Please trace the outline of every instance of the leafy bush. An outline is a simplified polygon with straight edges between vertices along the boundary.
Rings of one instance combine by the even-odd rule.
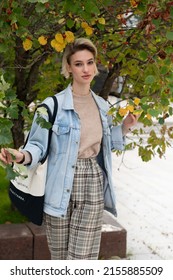
[[[25,217],[20,214],[17,210],[13,209],[8,194],[8,181],[5,177],[5,172],[3,168],[0,168],[0,224],[9,223],[22,223],[26,221],[27,221]]]

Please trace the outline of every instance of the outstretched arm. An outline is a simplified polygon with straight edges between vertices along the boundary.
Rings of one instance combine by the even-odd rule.
[[[1,151],[0,156],[0,160],[5,164],[10,164],[14,162],[19,163],[24,163],[26,161],[25,156],[27,156],[27,163],[31,160],[30,157],[29,153],[27,152],[22,152],[15,149],[7,148],[2,148]]]
[[[111,134],[111,149],[114,150],[124,150],[126,142],[126,138],[125,135],[129,132],[130,128],[136,125],[138,120],[139,116],[134,115],[130,113],[129,113],[123,121],[122,125],[114,126],[110,126]]]

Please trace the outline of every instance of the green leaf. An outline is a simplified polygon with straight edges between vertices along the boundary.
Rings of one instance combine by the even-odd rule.
[[[0,46],[0,53],[5,53],[7,50],[7,44],[5,43],[1,43]]]
[[[0,145],[3,145],[4,146],[12,143],[12,136],[11,129],[13,125],[13,123],[9,120],[5,118],[0,118]]]
[[[140,101],[140,103],[144,104],[148,101],[148,97],[142,97]]]
[[[173,52],[173,47],[171,46],[167,46],[165,49],[166,53],[168,54],[172,54]]]
[[[172,19],[173,17],[173,7],[171,7],[170,10],[170,15]]]
[[[37,13],[41,13],[45,11],[46,9],[45,5],[44,5],[41,3],[37,3],[36,8]]]
[[[173,108],[171,107],[169,107],[169,115],[171,115],[172,117],[173,113]]]
[[[93,0],[87,0],[89,1],[85,1],[84,7],[87,13],[90,13],[98,15],[100,12],[100,11],[96,5],[95,4]]]
[[[171,31],[167,31],[166,36],[167,39],[169,40],[173,40],[173,32]]]
[[[12,143],[12,138],[11,131],[10,131],[6,129],[0,129],[0,145],[8,145]]]
[[[146,162],[150,161],[153,155],[153,152],[147,147],[139,147],[138,153],[140,157],[141,157],[144,162]]]
[[[164,106],[168,106],[170,103],[167,97],[165,96],[164,95],[161,99],[161,104]]]
[[[146,111],[151,107],[147,104],[141,104],[141,108],[144,112],[148,112]]]
[[[107,55],[109,58],[114,58],[115,56],[116,58],[117,50],[111,50],[113,51],[109,51],[108,50]]]
[[[48,0],[38,0],[38,2],[43,3],[43,4],[48,2]]]
[[[15,179],[16,175],[17,175],[15,171],[14,171],[12,166],[11,165],[7,165],[6,168],[6,172],[7,176],[5,177],[9,180],[11,180]]]
[[[44,107],[41,107],[37,108],[37,116],[36,120],[37,124],[38,124],[43,128],[50,129],[52,125],[51,123],[44,118],[44,116],[48,116],[48,113],[46,108]]]
[[[156,117],[160,114],[160,110],[156,109],[151,109],[153,108],[149,109],[148,108],[148,112],[151,116]]]
[[[16,100],[14,101],[18,100],[16,98],[16,91],[14,89],[10,88],[6,94],[6,100],[9,101],[13,101]]]
[[[160,19],[152,19],[153,24],[158,28],[159,28],[161,21]]]
[[[0,162],[0,167],[5,168],[6,168],[6,166],[1,160]]]
[[[164,64],[168,66],[169,68],[172,63],[172,60],[171,62],[170,58],[168,58],[164,60]]]
[[[18,21],[16,15],[14,15],[11,20],[11,24],[13,24],[17,22]]]
[[[71,19],[68,19],[66,22],[68,28],[72,28],[73,27],[75,22]]]
[[[145,83],[148,84],[153,84],[155,81],[155,76],[151,75],[147,76],[145,79]]]
[[[40,116],[40,114],[47,116],[48,114],[47,109],[44,107],[40,107],[38,109],[37,107],[37,112]]]
[[[36,3],[40,1],[37,0],[28,0],[29,3]]]
[[[0,100],[4,99],[5,95],[5,93],[1,91],[0,92]]]
[[[142,50],[140,52],[139,50],[139,55],[141,59],[146,60],[148,56],[147,52],[146,52]]]
[[[46,121],[43,117],[39,116],[37,116],[36,120],[37,124],[41,126],[43,128],[50,129],[52,125],[50,122]]]
[[[163,125],[165,121],[164,118],[159,118],[158,122],[159,120],[159,124]]]
[[[0,100],[0,108],[6,108],[6,107]],[[0,96],[1,96],[1,95],[0,94]]]
[[[0,79],[0,91],[4,92],[8,90],[10,88],[10,84],[6,82],[5,81],[3,76],[1,76]]]
[[[160,70],[160,73],[163,75],[167,74],[169,70],[170,69],[166,66],[162,66]]]
[[[28,177],[27,167],[21,164],[14,163],[16,164],[13,166],[13,171],[16,172],[16,176],[19,176],[23,178],[24,179]]]
[[[18,108],[17,104],[12,104],[11,106],[6,109],[8,110],[6,110],[9,115],[9,117],[13,119],[17,119],[18,117]]]

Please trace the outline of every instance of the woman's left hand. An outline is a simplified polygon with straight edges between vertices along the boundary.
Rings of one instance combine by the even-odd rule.
[[[130,129],[132,127],[136,125],[137,125],[138,120],[139,116],[140,115],[135,115],[131,113],[129,113],[126,117],[123,122],[123,134],[126,134]]]

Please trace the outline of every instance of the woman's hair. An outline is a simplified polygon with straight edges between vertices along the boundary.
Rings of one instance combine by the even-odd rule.
[[[64,52],[62,60],[62,69],[61,73],[66,77],[64,78],[69,78],[70,76],[67,65],[70,65],[70,59],[72,55],[79,51],[86,50],[90,51],[93,55],[95,60],[97,56],[97,49],[95,46],[89,39],[85,38],[78,38],[72,43],[67,45]],[[95,73],[97,76],[98,72],[97,65],[96,67]]]

